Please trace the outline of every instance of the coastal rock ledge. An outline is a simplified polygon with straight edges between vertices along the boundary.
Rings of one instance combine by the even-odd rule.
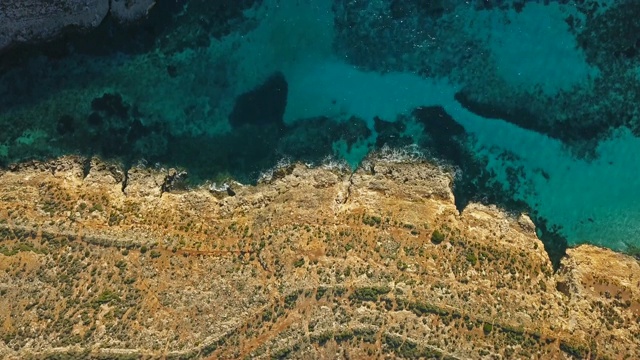
[[[64,28],[89,29],[96,27],[109,15],[122,22],[129,22],[145,16],[150,8],[155,4],[155,0],[51,0],[47,1],[37,0],[0,0],[0,52],[12,45],[52,39],[60,33]]]
[[[190,189],[175,184],[170,170],[138,168],[127,170],[96,158],[63,157],[52,161],[23,163],[0,171],[0,357],[4,359],[55,358],[155,358],[178,359],[310,358],[585,359],[637,358],[640,347],[640,266],[635,258],[587,245],[570,249],[555,273],[529,217],[509,215],[494,207],[472,204],[459,214],[454,204],[451,174],[429,162],[406,162],[370,158],[354,173],[327,166],[312,168],[297,163],[274,172],[273,177],[254,186],[232,185],[232,191],[221,192],[208,185]]]

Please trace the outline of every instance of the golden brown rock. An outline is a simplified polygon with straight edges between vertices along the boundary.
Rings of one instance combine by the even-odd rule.
[[[460,215],[454,205],[450,174],[429,163],[406,163],[372,159],[354,173],[297,165],[256,186],[233,186],[233,195],[212,194],[207,186],[178,193],[161,191],[168,174],[137,168],[127,174],[119,167],[93,159],[87,175],[83,159],[69,157],[46,163],[25,164],[0,174],[0,356],[8,359],[41,358],[58,354],[100,358],[246,358],[488,358],[635,358],[640,344],[640,266],[633,258],[589,245],[571,249],[556,275],[528,216],[512,217],[497,208],[471,204]]]

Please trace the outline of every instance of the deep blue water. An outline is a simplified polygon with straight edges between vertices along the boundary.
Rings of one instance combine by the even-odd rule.
[[[119,160],[131,167],[141,163],[187,168],[193,183],[230,177],[251,183],[283,159],[313,163],[344,160],[354,168],[369,152],[383,148],[410,149],[458,168],[455,192],[460,209],[469,201],[496,203],[510,210],[531,212],[551,254],[561,254],[566,244],[592,243],[622,251],[640,246],[639,114],[640,86],[640,38],[635,19],[640,15],[640,5],[633,1],[529,2],[517,7],[510,1],[477,2],[388,0],[372,1],[324,0],[250,0],[235,2],[193,0],[154,7],[148,19],[126,26],[107,22],[89,34],[72,34],[50,43],[14,48],[0,56],[0,164],[77,153]]]

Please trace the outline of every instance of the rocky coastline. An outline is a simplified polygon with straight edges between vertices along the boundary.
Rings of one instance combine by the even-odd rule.
[[[640,265],[635,258],[589,245],[570,248],[555,272],[528,216],[507,213],[495,207],[473,204],[458,212],[451,189],[452,175],[434,163],[370,156],[356,172],[328,165],[311,168],[298,163],[278,168],[254,187],[230,182],[232,191],[219,192],[213,184],[192,188],[180,186],[176,170],[136,168],[125,171],[119,164],[70,156],[44,162],[23,163],[0,171],[0,292],[0,354],[4,358],[52,358],[63,355],[87,358],[171,358],[386,357],[485,358],[492,355],[507,358],[614,358],[633,354],[640,345]]]
[[[90,0],[86,1],[72,0],[57,0],[44,2],[33,0],[24,1],[0,1],[0,53],[14,45],[45,41],[54,39],[66,30],[72,30],[85,31],[97,27],[106,17],[111,16],[117,21],[125,23],[137,20],[147,15],[149,10],[155,5],[155,0]]]

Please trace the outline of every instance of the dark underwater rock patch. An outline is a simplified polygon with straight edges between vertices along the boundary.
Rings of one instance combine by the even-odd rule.
[[[124,103],[121,95],[116,93],[104,93],[103,96],[93,99],[91,103],[91,107],[93,111],[100,112],[106,116],[110,117],[115,116],[121,119],[126,119],[128,116],[129,106]]]
[[[174,78],[178,76],[178,70],[177,66],[173,65],[168,65],[166,66],[167,74],[172,78]]]
[[[542,133],[547,132],[549,129],[542,125],[536,116],[528,110],[524,108],[505,108],[497,104],[486,102],[476,99],[468,92],[463,90],[456,93],[454,97],[456,101],[469,111],[475,114],[488,119],[498,119],[506,121],[525,129]]]
[[[454,29],[462,25],[438,14],[443,8],[445,15],[459,6],[471,6],[480,11],[484,9],[521,11],[534,1],[514,0],[484,0],[472,1],[465,5],[451,0],[422,2],[395,0],[386,2],[387,6],[372,7],[363,1],[336,0],[336,50],[358,67],[383,73],[390,71],[410,71],[427,77],[452,76],[467,87],[456,95],[456,99],[467,109],[484,117],[504,120],[520,127],[560,140],[578,157],[589,159],[595,157],[598,142],[609,137],[613,129],[627,125],[634,133],[640,134],[639,114],[634,114],[630,120],[627,105],[640,102],[637,80],[620,74],[632,74],[629,67],[620,68],[619,63],[637,64],[640,59],[640,40],[637,20],[638,5],[633,1],[616,2],[609,10],[602,12],[603,5],[594,0],[569,1],[561,0],[537,1],[544,4],[558,2],[573,7],[585,16],[567,17],[566,21],[586,49],[589,63],[599,66],[604,78],[594,80],[594,94],[590,94],[590,85],[565,91],[555,95],[547,95],[539,89],[521,90],[513,89],[486,66],[493,60],[482,54],[488,53],[484,41]],[[437,11],[433,12],[420,8],[430,6]],[[420,24],[420,31],[415,31],[415,24]],[[597,50],[602,44],[607,51]],[[434,49],[431,53],[423,49]]]
[[[56,126],[57,134],[61,136],[59,143],[63,148],[72,153],[80,152],[89,155],[101,155],[108,158],[118,158],[128,164],[136,159],[157,156],[163,153],[167,136],[166,131],[159,123],[147,124],[143,122],[144,115],[139,112],[136,106],[130,106],[119,93],[104,93],[103,95],[95,98],[91,101],[91,113],[84,116],[85,121],[76,121],[71,115],[64,115],[58,119]]]
[[[408,18],[417,14],[421,16],[437,17],[441,16],[446,12],[451,10],[455,7],[452,2],[446,0],[436,1],[425,1],[403,0],[391,0],[389,4],[389,9],[391,16],[395,19],[403,19]]]
[[[416,64],[411,61],[406,60],[406,55],[415,53],[416,45],[425,46],[439,46],[438,42],[429,37],[435,29],[437,20],[443,14],[453,8],[448,1],[442,1],[440,6],[433,1],[419,1],[399,0],[391,1],[385,6],[370,7],[367,1],[336,0],[334,5],[335,15],[335,30],[336,34],[335,45],[337,52],[349,59],[349,62],[361,68],[383,72],[388,71],[401,71],[405,70],[423,73],[420,68],[421,64]],[[448,63],[457,63],[457,59],[447,58]],[[415,24],[420,24],[420,30],[416,31]]]
[[[558,140],[572,148],[574,155],[587,159],[592,158],[599,141],[607,138],[613,129],[625,125],[625,115],[615,105],[608,108],[599,106],[597,111],[590,111],[580,100],[580,95],[574,94],[562,94],[556,97],[559,102],[566,104],[562,110],[566,118],[560,120],[557,115],[552,113],[540,114],[523,106],[519,106],[517,102],[507,105],[490,100],[480,100],[469,91],[463,90],[455,93],[455,100],[462,105],[465,109],[490,121],[494,119],[506,121],[521,128],[539,133]],[[594,98],[594,102],[589,102],[589,107],[606,100]],[[581,100],[586,101],[587,97]],[[575,112],[571,109],[575,107]]]
[[[103,119],[101,115],[97,112],[93,111],[87,118],[87,122],[89,126],[96,127],[101,126],[103,123]]]
[[[260,126],[248,125],[225,134],[192,136],[188,135],[177,136],[167,135],[167,150],[163,155],[150,158],[154,161],[187,169],[190,175],[189,181],[197,183],[207,180],[223,177],[231,177],[238,181],[245,183],[255,183],[261,172],[273,167],[281,158],[276,151],[282,133],[280,129],[272,125]]]
[[[400,148],[411,145],[414,141],[411,137],[404,135],[406,129],[406,125],[404,121],[394,121],[392,122],[386,121],[376,116],[374,119],[374,129],[377,134],[375,148],[381,148],[386,145],[392,148]]]
[[[62,115],[58,120],[56,126],[57,133],[60,135],[64,135],[71,134],[75,131],[75,121],[73,117],[69,115]]]
[[[286,108],[288,92],[288,85],[283,73],[277,72],[269,77],[265,82],[254,89],[238,96],[233,110],[229,117],[229,121],[233,128],[237,128],[246,125],[261,125],[274,124],[278,126],[283,126],[283,118]]]
[[[366,139],[371,136],[371,131],[364,120],[356,117],[352,117],[346,121],[342,121],[326,117],[319,117],[297,121],[288,127],[279,142],[277,152],[283,156],[291,157],[295,161],[301,161],[315,163],[320,163],[324,158],[333,154],[333,146],[335,142],[342,140],[347,144],[347,150],[351,150],[351,148],[357,141]]]
[[[412,113],[416,120],[422,124],[427,132],[435,137],[441,137],[448,138],[466,134],[465,128],[452,118],[445,110],[442,106],[422,106],[415,109]]]
[[[412,115],[416,121],[424,127],[425,132],[428,136],[420,143],[421,146],[429,148],[431,153],[436,157],[445,159],[457,166],[464,166],[465,162],[465,158],[469,156],[465,151],[465,147],[464,143],[467,138],[466,130],[448,114],[442,106],[423,106],[417,108],[412,111]]]
[[[640,15],[640,8],[636,1],[619,1],[601,14],[587,21],[583,29],[578,35],[578,43],[585,53],[589,62],[600,67],[606,71],[606,69],[617,68],[625,63],[639,64],[640,60],[640,23],[638,19]]]
[[[163,32],[163,36],[158,37],[158,46],[164,52],[169,54],[181,51],[186,48],[208,47],[213,39],[219,39],[233,32],[246,32],[256,24],[248,24],[243,13],[248,9],[260,4],[263,0],[190,0],[187,7],[181,11],[171,28]]]

